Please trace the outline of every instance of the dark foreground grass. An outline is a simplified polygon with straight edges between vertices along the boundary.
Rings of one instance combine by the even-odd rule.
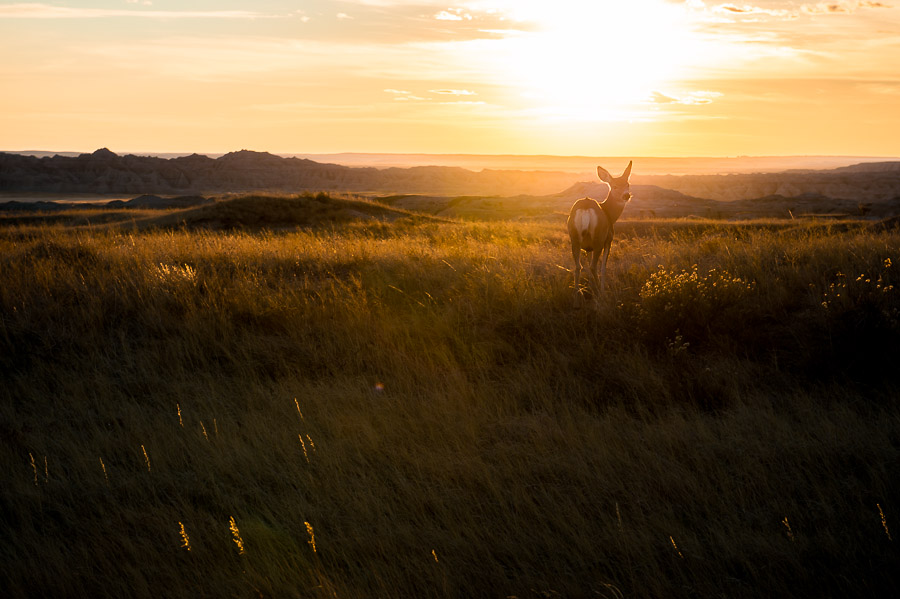
[[[897,376],[900,239],[896,233],[871,233],[862,226],[686,223],[621,223],[610,262],[611,290],[596,309],[574,310],[563,227],[532,224],[439,223],[401,219],[391,224],[341,223],[294,233],[79,230],[18,226],[0,231],[0,456],[5,480],[0,492],[0,582],[5,596],[176,597],[633,597],[892,596],[899,590],[900,415]]]

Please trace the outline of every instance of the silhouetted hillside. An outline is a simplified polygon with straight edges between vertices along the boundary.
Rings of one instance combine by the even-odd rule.
[[[636,176],[633,180],[679,191],[688,195],[723,201],[730,201],[777,196],[792,198],[814,193],[824,197],[863,203],[870,202],[880,202],[900,197],[900,162],[880,162],[861,164],[828,170],[809,171],[805,170],[791,170],[778,173],[734,174],[730,175]]]
[[[35,157],[0,152],[0,191],[111,193],[190,194],[229,191],[271,190],[292,192],[310,190],[372,191],[447,194],[515,195],[522,193],[548,194],[572,184],[578,176],[564,173],[483,170],[476,172],[457,167],[369,168],[354,168],[297,158],[283,158],[268,153],[243,150],[214,159],[196,154],[169,159],[130,155],[120,156],[104,148],[89,154],[71,156]]]
[[[168,159],[133,155],[120,156],[104,148],[87,155],[40,157],[0,153],[0,191],[11,192],[196,195],[205,194],[264,191],[285,193],[335,191],[400,194],[443,198],[438,203],[465,195],[469,200],[453,200],[452,213],[468,204],[480,214],[497,205],[496,197],[521,200],[513,212],[522,211],[531,203],[533,211],[562,210],[559,206],[583,196],[603,198],[607,189],[599,182],[574,173],[539,171],[492,170],[474,171],[452,166],[420,166],[408,168],[356,168],[298,158],[284,158],[267,153],[244,150],[213,158],[196,154]],[[900,162],[879,162],[819,171],[793,170],[776,173],[719,175],[641,176],[639,162],[632,177],[635,199],[630,211],[656,216],[733,214],[737,212],[751,214],[841,213],[876,216],[895,212],[900,196]],[[725,208],[722,202],[735,204]]]
[[[137,228],[165,228],[210,229],[214,230],[243,229],[253,230],[264,229],[293,229],[297,227],[313,227],[353,221],[372,221],[391,222],[401,219],[413,221],[432,220],[430,216],[415,214],[404,210],[366,201],[331,197],[323,192],[314,196],[310,194],[295,196],[250,195],[226,199],[210,204],[153,218],[136,223]]]
[[[16,200],[0,202],[0,212],[27,211],[55,212],[76,209],[142,209],[161,210],[186,208],[214,203],[213,199],[200,196],[181,196],[165,198],[153,195],[143,195],[126,201],[119,200],[92,202],[39,201],[30,201],[26,202]]]
[[[634,195],[623,213],[623,220],[697,217],[720,219],[792,218],[812,215],[826,217],[865,217],[871,219],[880,219],[900,214],[900,197],[887,201],[863,203],[850,200],[833,199],[817,194],[803,194],[796,197],[772,196],[727,202],[689,196],[679,192],[650,185],[632,185]],[[607,191],[606,185],[598,183],[578,183],[559,193],[544,196],[520,195],[510,197],[490,196],[441,196],[407,195],[382,197],[378,200],[396,207],[439,216],[480,220],[563,220],[575,199],[583,197],[604,198]]]

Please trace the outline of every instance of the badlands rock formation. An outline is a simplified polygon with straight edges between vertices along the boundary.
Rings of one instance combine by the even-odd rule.
[[[0,191],[111,193],[187,194],[265,190],[294,192],[327,190],[447,194],[514,195],[524,193],[548,194],[565,187],[578,180],[576,175],[564,173],[515,171],[472,171],[456,167],[372,168],[354,168],[295,158],[284,158],[267,153],[242,150],[214,159],[196,154],[172,159],[128,155],[119,156],[105,148],[75,157],[57,156],[40,158],[0,152]]]
[[[634,177],[635,182],[647,183],[678,191],[688,195],[722,201],[731,201],[772,196],[794,197],[811,194],[837,199],[854,200],[862,202],[881,202],[900,197],[900,162],[869,163],[822,171],[785,171],[780,173],[723,175]]]

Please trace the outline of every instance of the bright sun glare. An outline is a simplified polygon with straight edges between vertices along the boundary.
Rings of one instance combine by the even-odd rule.
[[[688,12],[683,6],[659,0],[603,0],[585,1],[559,0],[551,4],[542,1],[520,0],[511,5],[509,13],[519,21],[537,24],[537,31],[523,34],[508,40],[508,54],[503,57],[508,76],[536,108],[536,116],[549,119],[589,121],[620,121],[640,118],[640,107],[655,92],[681,77],[694,51]]]

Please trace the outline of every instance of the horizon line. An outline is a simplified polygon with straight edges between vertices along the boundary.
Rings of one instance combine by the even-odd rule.
[[[885,159],[900,160],[900,155],[864,154],[746,154],[732,155],[728,154],[718,155],[649,155],[603,154],[591,155],[489,153],[457,152],[417,152],[413,151],[395,152],[361,151],[353,150],[334,152],[252,150],[244,147],[238,150],[204,152],[196,151],[114,151],[105,146],[90,151],[72,150],[55,150],[33,149],[10,150],[2,149],[0,153],[27,155],[32,154],[55,154],[59,155],[72,154],[89,154],[105,149],[119,156],[133,155],[138,156],[158,156],[162,155],[185,156],[195,155],[212,156],[221,156],[242,151],[270,154],[283,157],[311,156],[426,156],[508,158],[512,157],[523,158],[587,159],[624,159],[629,158],[663,160],[694,159],[745,159],[768,158],[844,158]]]

